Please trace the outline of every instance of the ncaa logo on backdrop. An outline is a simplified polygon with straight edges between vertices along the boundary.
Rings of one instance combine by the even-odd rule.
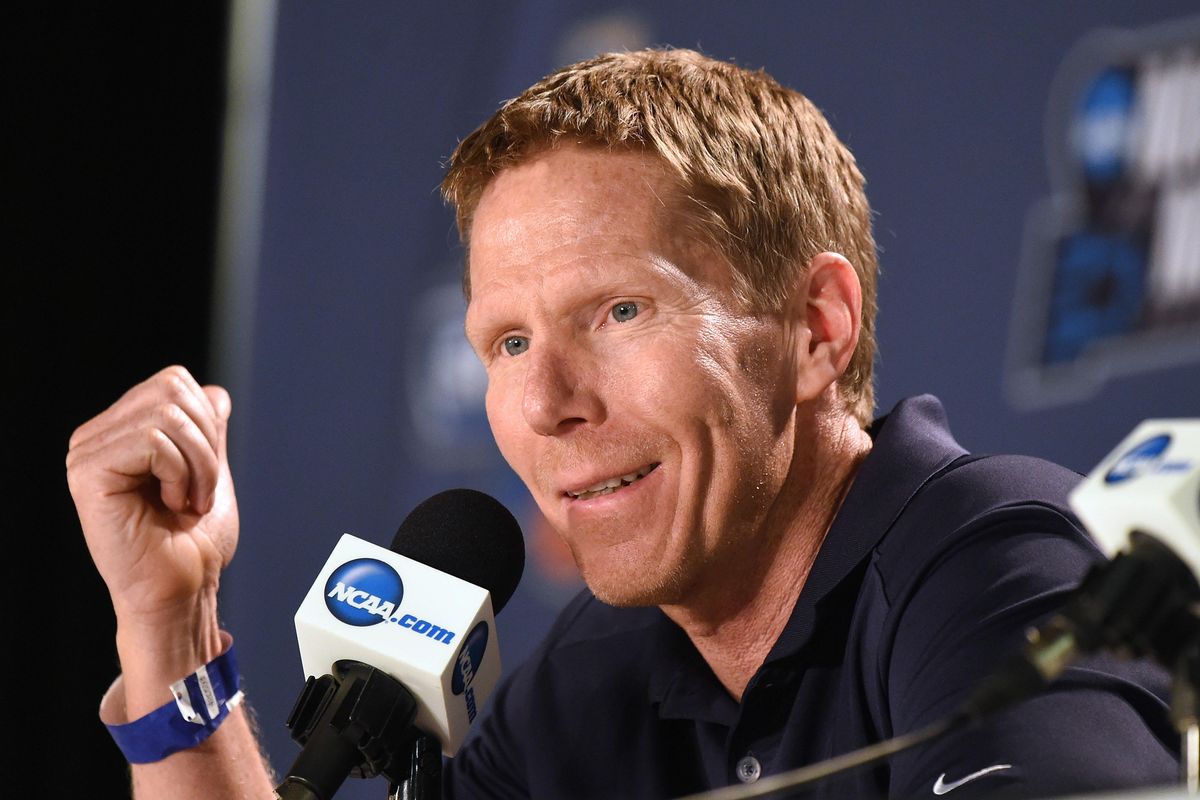
[[[1185,471],[1192,467],[1192,463],[1187,461],[1167,461],[1166,456],[1168,448],[1172,440],[1170,435],[1163,434],[1151,438],[1136,445],[1124,454],[1105,475],[1105,484],[1114,484],[1138,478],[1146,475]]]
[[[456,656],[451,685],[452,692],[456,695],[465,695],[465,699],[469,721],[473,721],[477,712],[474,693],[471,687],[474,677],[480,666],[487,646],[489,629],[486,621],[480,621],[470,632]]]
[[[404,589],[400,576],[390,565],[373,558],[359,558],[345,563],[333,571],[326,583],[325,590],[325,602],[328,609],[339,621],[358,627],[373,625],[388,620],[403,599]]]
[[[1200,143],[1195,121],[1200,118],[1200,16],[1138,30],[1102,30],[1085,37],[1064,61],[1055,80],[1047,115],[1047,146],[1054,193],[1030,208],[1011,325],[1007,385],[1013,402],[1026,407],[1081,400],[1093,396],[1109,379],[1198,360],[1200,335],[1200,249],[1195,242],[1196,221],[1200,212]]]

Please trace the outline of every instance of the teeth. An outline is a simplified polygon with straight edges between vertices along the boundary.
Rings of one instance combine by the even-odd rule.
[[[583,490],[576,492],[568,492],[569,495],[578,499],[588,499],[613,493],[619,488],[632,483],[648,474],[658,465],[652,464],[630,473],[601,481]]]

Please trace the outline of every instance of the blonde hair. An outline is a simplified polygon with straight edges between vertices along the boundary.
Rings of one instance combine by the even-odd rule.
[[[684,49],[652,49],[606,54],[559,69],[508,102],[456,147],[442,185],[443,196],[455,206],[460,237],[468,247],[472,218],[483,191],[496,174],[568,136],[571,142],[642,149],[658,155],[677,181],[693,230],[734,264],[736,293],[753,309],[779,312],[812,258],[823,251],[837,251],[851,260],[862,287],[862,322],[859,343],[838,385],[848,409],[865,427],[873,417],[877,259],[863,177],[848,149],[840,142],[821,113],[804,95],[782,86],[762,70],[752,71]],[[469,270],[464,273],[464,290],[470,293]]]

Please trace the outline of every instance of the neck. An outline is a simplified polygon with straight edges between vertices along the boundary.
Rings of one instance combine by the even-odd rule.
[[[871,440],[854,419],[812,417],[804,427],[797,421],[795,454],[786,479],[751,543],[735,554],[739,568],[701,582],[705,589],[677,605],[662,606],[664,613],[684,630],[729,694],[739,702],[747,684],[763,662],[789,620],[819,550],[857,470],[871,448]]]

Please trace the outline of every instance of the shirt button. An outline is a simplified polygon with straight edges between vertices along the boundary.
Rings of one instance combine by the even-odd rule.
[[[735,770],[738,779],[744,783],[752,783],[758,780],[762,771],[760,762],[756,758],[751,755],[747,755],[738,761]]]

